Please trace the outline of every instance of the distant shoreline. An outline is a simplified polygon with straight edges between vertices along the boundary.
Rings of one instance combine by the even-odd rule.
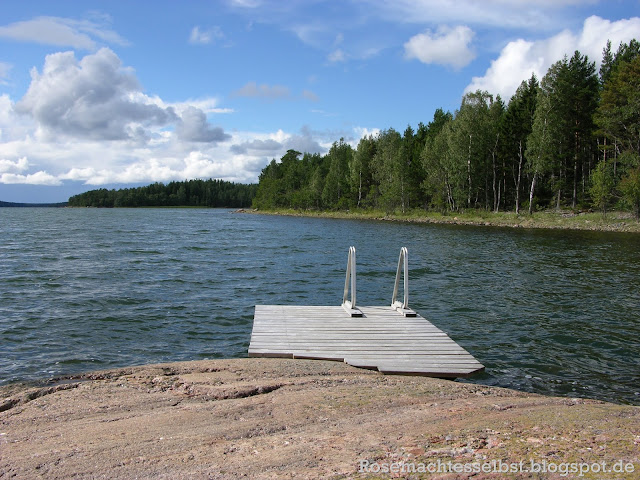
[[[0,201],[0,207],[15,208],[26,208],[30,207],[49,208],[63,208],[67,206],[69,202],[47,203],[30,203],[10,202]]]
[[[462,213],[450,213],[445,215],[435,212],[413,211],[406,214],[390,214],[380,211],[299,211],[291,209],[265,210],[254,210],[246,209],[247,213],[290,216],[382,221],[475,226],[538,229],[553,229],[609,232],[640,233],[640,223],[628,212],[610,212],[604,219],[600,213],[591,212],[553,211],[536,212],[531,215],[525,213],[517,215],[513,212],[501,212],[497,213],[482,211],[469,211]]]

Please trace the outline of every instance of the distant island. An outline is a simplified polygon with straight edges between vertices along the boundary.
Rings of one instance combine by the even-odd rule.
[[[158,182],[142,187],[118,189],[102,189],[92,190],[69,198],[68,207],[94,207],[103,208],[126,207],[219,207],[242,208],[251,206],[257,188],[257,184],[243,184],[213,179],[205,180],[196,179],[181,182],[175,181],[165,184]]]
[[[69,204],[67,202],[51,203],[22,203],[10,202],[0,201],[0,207],[43,207],[60,208],[65,207]]]

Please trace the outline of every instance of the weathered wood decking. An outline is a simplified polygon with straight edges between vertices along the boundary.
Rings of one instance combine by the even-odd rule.
[[[406,316],[390,307],[364,306],[357,307],[362,313],[361,317],[348,315],[342,306],[296,306],[256,305],[254,321],[248,354],[252,357],[278,357],[333,360],[342,361],[354,366],[375,369],[388,374],[406,374],[439,377],[465,377],[483,370],[484,366],[446,334],[421,316]]]

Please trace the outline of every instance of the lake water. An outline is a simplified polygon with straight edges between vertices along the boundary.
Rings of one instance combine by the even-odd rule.
[[[469,381],[547,394],[593,398],[640,405],[640,236],[628,234],[487,228],[233,214],[223,209],[68,209],[0,208],[0,383],[37,380],[91,370],[147,363],[247,356],[255,304],[340,305],[349,245],[357,246],[359,305],[384,305],[390,302],[400,246],[409,248],[410,305],[457,341],[486,366],[486,371]]]

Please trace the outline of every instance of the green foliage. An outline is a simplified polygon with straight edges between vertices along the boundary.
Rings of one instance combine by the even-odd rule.
[[[279,161],[274,160],[262,171],[254,206],[264,209],[279,208],[333,210],[360,208],[406,213],[418,208],[461,213],[464,209],[515,210],[517,214],[521,206],[528,206],[531,213],[536,205],[570,205],[575,208],[591,201],[598,208],[606,208],[613,198],[625,198],[630,207],[634,205],[636,168],[623,161],[626,151],[640,153],[640,43],[633,40],[612,54],[610,44],[605,51],[600,76],[596,75],[595,64],[578,51],[552,65],[539,83],[535,75],[522,83],[507,105],[498,97],[482,91],[466,93],[455,115],[438,108],[429,124],[419,123],[415,131],[410,125],[401,133],[392,128],[361,138],[355,150],[342,138],[323,156],[290,151]],[[607,168],[596,166],[605,159]]]
[[[503,205],[514,205],[515,212],[519,213],[523,191],[524,178],[526,174],[525,154],[527,146],[527,140],[533,129],[539,89],[539,82],[533,74],[529,81],[523,81],[509,102],[500,126],[500,130],[502,137],[499,156],[502,161],[502,191]],[[532,157],[537,158],[534,152]]]
[[[591,186],[589,190],[592,200],[594,206],[602,210],[603,217],[606,216],[606,210],[612,196],[614,185],[613,173],[606,161],[601,160],[591,174]]]
[[[559,207],[563,195],[570,198],[572,207],[576,207],[579,197],[583,195],[585,180],[589,170],[589,165],[596,151],[593,133],[594,127],[592,119],[596,109],[598,100],[598,79],[595,73],[595,64],[576,51],[571,59],[565,58],[552,65],[541,82],[532,131],[528,141],[527,154],[529,167],[534,174],[534,179],[540,177],[548,182],[547,185],[556,199],[556,206]],[[533,181],[530,196],[534,193],[535,183]]]
[[[637,219],[640,220],[640,155],[631,152],[627,152],[621,156],[621,162],[627,171],[625,175],[620,182],[620,188],[624,199],[633,210]]]
[[[392,212],[396,208],[401,206],[405,207],[404,187],[407,173],[402,167],[401,148],[402,142],[402,138],[398,132],[393,129],[382,131],[378,137],[378,143],[375,155],[373,159],[374,178],[377,183],[380,196],[377,203],[388,212]]]
[[[258,186],[254,184],[248,185],[210,179],[208,180],[192,180],[181,182],[172,182],[166,185],[162,183],[156,183],[143,187],[114,190],[100,189],[90,191],[70,197],[68,204],[73,207],[100,207],[104,208],[121,207],[158,207],[181,206],[208,207],[225,207],[240,208],[250,206]]]
[[[349,166],[352,162],[353,158],[353,150],[349,144],[345,143],[342,137],[339,142],[334,142],[327,155],[327,160],[329,167],[321,197],[323,204],[332,208],[345,208],[349,206],[350,188],[350,170]]]
[[[454,176],[453,164],[450,158],[449,142],[453,117],[450,113],[447,117],[440,116],[437,111],[433,121],[430,125],[430,132],[421,155],[425,176],[421,186],[426,196],[428,205],[442,212],[456,209],[451,180]]]
[[[640,154],[640,56],[636,56],[631,62],[622,62],[612,74],[604,85],[596,117],[596,121],[605,134],[612,140],[621,145],[621,149],[634,151]]]
[[[350,182],[355,199],[355,203],[357,207],[363,206],[372,188],[373,183],[372,170],[372,162],[376,153],[377,145],[377,139],[370,135],[361,139],[355,152],[354,152],[350,166]]]
[[[556,166],[554,163],[556,158],[553,153],[556,146],[553,130],[555,119],[555,113],[552,107],[550,95],[545,87],[547,82],[543,79],[543,85],[538,94],[536,102],[536,107],[532,126],[532,130],[527,140],[527,145],[525,153],[528,163],[528,167],[529,173],[544,175],[550,172]]]

